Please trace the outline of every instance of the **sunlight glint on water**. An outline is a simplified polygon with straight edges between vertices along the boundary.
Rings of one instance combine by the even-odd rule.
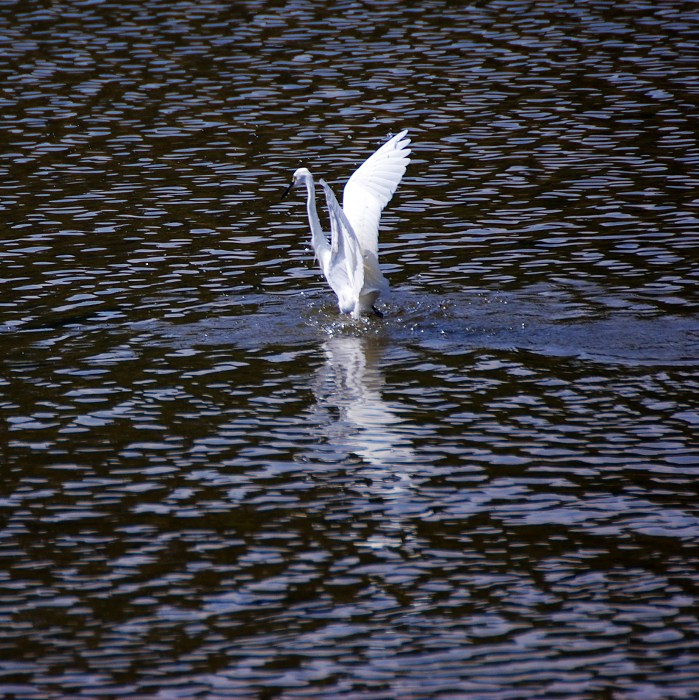
[[[0,9],[1,109],[0,463],[3,468],[0,587],[3,632],[0,694],[25,698],[111,696],[496,698],[533,697],[695,698],[699,687],[697,635],[699,356],[696,102],[699,88],[694,41],[699,15],[689,4],[586,2],[340,5],[326,10],[313,4],[113,2],[50,5],[15,3]],[[386,318],[342,318],[313,260],[302,201],[278,201],[295,168],[306,166],[340,192],[346,178],[366,155],[404,127],[413,139],[412,165],[381,221],[380,260],[393,292],[380,304]]]

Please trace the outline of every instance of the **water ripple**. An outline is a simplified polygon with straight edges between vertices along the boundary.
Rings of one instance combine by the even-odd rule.
[[[397,3],[301,5],[102,1],[45,5],[15,3],[0,13],[2,141],[0,275],[0,462],[3,466],[0,613],[5,633],[0,683],[6,694],[30,698],[158,695],[309,698],[538,697],[693,698],[696,694],[697,468],[699,325],[695,34],[699,15],[689,4],[582,2]],[[384,319],[343,320],[314,263],[302,198],[278,200],[292,170],[305,164],[340,190],[345,177],[390,134],[408,126],[414,141],[413,161],[381,224],[381,260],[393,291],[383,302]]]

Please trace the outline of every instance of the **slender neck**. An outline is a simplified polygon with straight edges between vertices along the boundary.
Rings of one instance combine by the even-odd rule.
[[[307,210],[312,236],[312,245],[318,257],[319,249],[327,245],[327,241],[321,227],[316,208],[315,193],[315,188],[312,175],[310,173],[304,178],[307,190]]]

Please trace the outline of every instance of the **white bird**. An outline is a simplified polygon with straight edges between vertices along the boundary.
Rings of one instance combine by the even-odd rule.
[[[307,191],[307,209],[315,256],[327,281],[337,296],[340,311],[355,316],[371,311],[380,316],[374,305],[381,293],[387,291],[388,285],[378,265],[378,229],[381,212],[392,197],[410,161],[410,138],[405,138],[408,130],[403,130],[384,144],[354,172],[344,187],[342,208],[328,184],[320,180],[325,193],[331,224],[330,245],[322,230],[316,208],[314,179],[308,168],[300,168],[295,171],[292,182],[284,193],[284,198],[297,183],[305,183]]]

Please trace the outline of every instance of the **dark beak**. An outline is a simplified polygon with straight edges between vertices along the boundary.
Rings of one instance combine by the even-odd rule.
[[[282,200],[290,193],[293,188],[295,184],[295,183],[294,179],[290,184],[285,190],[282,195],[281,200]]]

